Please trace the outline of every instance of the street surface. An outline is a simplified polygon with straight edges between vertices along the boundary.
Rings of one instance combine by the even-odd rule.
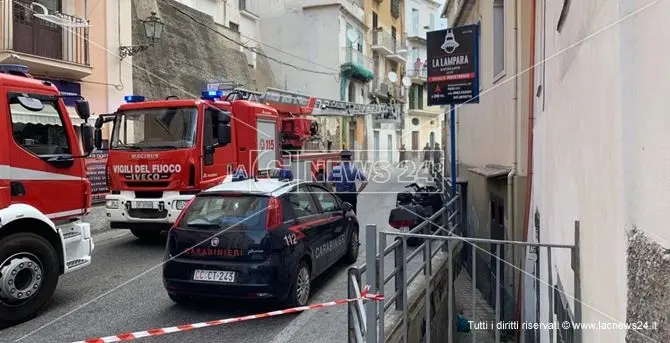
[[[226,301],[199,303],[184,307],[176,305],[168,298],[161,281],[161,262],[164,250],[163,244],[141,243],[127,231],[105,231],[95,235],[96,248],[91,267],[62,277],[52,302],[46,311],[35,319],[0,332],[0,342],[13,342],[21,338],[20,342],[69,342],[102,336],[240,316],[281,309],[267,303],[232,302]],[[325,309],[225,325],[156,337],[142,338],[137,342],[204,342],[208,341],[277,343],[299,340],[305,342],[346,342],[347,316],[346,306]],[[402,179],[403,183],[398,182],[399,170],[393,169],[391,180],[384,183],[371,182],[358,200],[358,214],[361,227],[361,247],[357,266],[365,262],[365,224],[375,224],[380,228],[390,228],[387,223],[388,214],[395,204],[395,193],[409,182],[409,178]],[[340,263],[314,282],[311,304],[347,297],[346,265]],[[386,272],[393,269],[392,255],[386,259]],[[90,218],[93,225],[105,225],[104,219]],[[414,271],[421,259],[419,255],[409,270]],[[387,287],[387,293],[393,289]]]

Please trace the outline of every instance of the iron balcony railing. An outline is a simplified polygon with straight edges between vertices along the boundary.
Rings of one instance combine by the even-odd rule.
[[[353,47],[343,47],[341,50],[341,57],[342,64],[351,63],[367,69],[368,70],[372,70],[372,66],[373,64],[372,59],[367,56],[362,52]]]
[[[373,31],[373,35],[372,44],[373,47],[382,47],[388,50],[394,55],[398,50],[401,50],[403,46],[399,40],[390,33],[380,29],[376,29],[378,30]]]
[[[427,69],[425,68],[421,68],[419,69],[413,69],[407,70],[407,74],[409,77],[416,78],[420,78],[424,79],[427,78]]]
[[[34,16],[35,12],[28,1],[17,1],[5,0],[0,2],[0,51],[12,51],[66,62],[81,65],[90,66],[89,39],[89,29],[85,27],[74,28],[57,25]],[[66,20],[78,23],[85,23],[84,19],[72,15],[56,12],[55,14]]]

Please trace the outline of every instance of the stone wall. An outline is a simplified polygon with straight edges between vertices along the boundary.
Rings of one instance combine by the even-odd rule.
[[[648,327],[636,331],[628,329],[626,341],[631,343],[652,341],[661,342],[670,342],[670,296],[670,283],[668,283],[668,275],[670,275],[670,252],[639,230],[632,230],[629,234],[629,241],[627,261],[628,269],[627,323],[648,323]],[[652,327],[656,322],[656,328]]]
[[[145,44],[147,40],[141,20],[149,16],[151,11],[155,11],[165,24],[162,37],[154,46],[145,51],[133,56],[133,72],[134,94],[143,95],[150,99],[162,99],[169,95],[174,95],[184,98],[198,97],[207,82],[229,80],[238,82],[250,89],[264,90],[267,86],[276,87],[268,61],[262,56],[257,56],[257,68],[249,67],[246,56],[235,42],[240,42],[239,34],[215,23],[212,17],[174,1],[139,0],[133,2],[132,13],[133,17],[132,32],[134,45]],[[176,10],[173,6],[195,18],[197,22]]]

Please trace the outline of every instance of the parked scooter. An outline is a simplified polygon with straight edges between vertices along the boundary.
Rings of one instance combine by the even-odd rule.
[[[402,232],[409,232],[437,212],[443,205],[442,196],[437,187],[433,186],[421,186],[416,183],[412,183],[404,188],[412,188],[412,191],[404,191],[397,194],[396,201],[396,208],[392,210],[389,215],[389,224]],[[430,224],[418,232],[412,232],[422,234],[429,234],[437,230],[439,226],[434,224]],[[416,246],[420,244],[421,239],[412,237],[407,240],[408,246]]]

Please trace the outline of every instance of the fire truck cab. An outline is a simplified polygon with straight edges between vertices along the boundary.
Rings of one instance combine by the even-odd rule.
[[[93,148],[91,127],[85,122],[90,116],[89,104],[83,99],[75,102],[76,111],[84,122],[81,126],[83,153],[63,99],[64,95],[51,83],[33,78],[26,67],[15,65],[0,65],[0,139],[2,148],[0,152],[0,328],[21,322],[35,316],[46,306],[53,295],[60,275],[86,267],[91,261],[91,254],[94,248],[89,224],[79,220],[91,210],[91,186],[87,179],[84,159]]]
[[[140,96],[128,96],[114,115],[100,117],[96,123],[95,144],[100,150],[102,146],[101,126],[106,122],[113,121],[107,165],[110,193],[106,197],[106,213],[112,229],[128,229],[139,238],[152,238],[171,226],[191,198],[201,191],[221,183],[227,175],[241,168],[250,173],[277,168],[280,164],[277,158],[280,148],[277,139],[280,128],[280,119],[276,110],[261,103],[243,100],[225,101],[219,99],[224,95],[219,91],[205,91],[200,99],[172,99],[149,101]]]

